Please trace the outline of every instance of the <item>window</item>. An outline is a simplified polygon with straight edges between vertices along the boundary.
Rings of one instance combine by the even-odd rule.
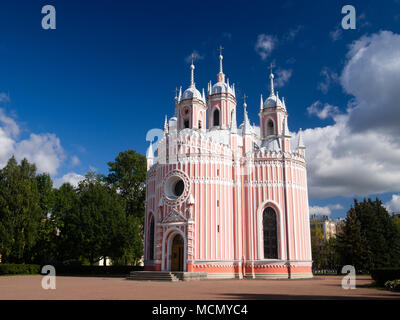
[[[153,216],[151,217],[150,226],[149,244],[149,258],[150,260],[154,260],[154,218]]]
[[[202,122],[200,119],[198,122],[198,129],[201,129],[202,127]]]
[[[169,200],[174,200],[180,197],[184,192],[185,188],[185,184],[183,180],[180,177],[176,176],[170,176],[165,183],[164,190],[165,194]]]
[[[220,125],[219,114],[219,110],[217,109],[216,108],[213,114],[213,126],[218,126]]]
[[[189,128],[189,120],[184,120],[184,128]]]
[[[272,120],[270,120],[272,119],[268,120],[267,125],[267,136],[275,134],[274,133],[274,125]]]
[[[264,259],[278,259],[277,246],[277,225],[276,214],[273,208],[268,207],[264,209],[263,216],[263,229],[264,245]]]

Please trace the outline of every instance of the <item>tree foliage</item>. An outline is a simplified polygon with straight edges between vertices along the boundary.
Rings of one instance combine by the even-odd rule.
[[[36,178],[36,167],[30,163],[24,158],[19,165],[13,156],[4,168],[0,171],[0,253],[2,257],[2,262],[15,262],[19,263],[24,261],[24,254],[35,245],[43,211],[40,206],[40,195]]]
[[[368,271],[375,268],[400,266],[400,234],[393,219],[389,214],[378,198],[374,201],[365,199],[361,203],[354,199],[354,205],[348,212],[343,227],[337,237],[338,242],[337,244],[342,263],[355,266],[356,270]]]
[[[32,263],[61,262],[67,260],[89,261],[93,266],[100,258],[109,257],[116,264],[138,264],[143,254],[143,227],[146,167],[144,157],[132,150],[120,153],[114,162],[110,162],[110,175],[106,177],[90,171],[76,189],[67,182],[57,189],[53,188],[51,177],[47,173],[37,174],[35,166],[24,159],[19,165],[13,156],[4,168],[0,170],[0,255],[3,263]]]
[[[133,150],[128,150],[119,153],[114,162],[108,162],[109,170],[109,175],[105,178],[107,182],[119,190],[120,195],[126,200],[126,210],[127,214],[137,217],[143,220],[144,216],[145,206],[144,208],[145,194],[146,164],[146,158]]]

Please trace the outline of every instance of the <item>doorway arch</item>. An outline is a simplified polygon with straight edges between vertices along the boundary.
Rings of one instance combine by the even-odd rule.
[[[175,234],[172,240],[171,247],[171,271],[184,271],[184,241],[183,237],[179,234]]]

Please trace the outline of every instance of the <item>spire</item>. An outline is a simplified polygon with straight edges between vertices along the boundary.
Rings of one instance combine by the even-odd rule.
[[[224,49],[221,45],[218,50],[219,50],[220,53],[219,58],[219,73],[222,74],[223,74],[223,68],[222,59],[223,61],[222,50]]]
[[[306,148],[303,140],[303,133],[301,128],[300,127],[298,138],[298,144],[297,148],[300,149],[304,149]]]
[[[146,157],[148,159],[154,159],[154,154],[152,146],[152,141],[150,141],[150,144],[148,150],[147,148]]]
[[[260,100],[260,110],[264,109],[263,108],[263,97],[261,93]]]
[[[223,67],[222,62],[223,58],[222,53],[223,48],[221,45],[218,50],[219,50],[220,53],[219,58],[219,73],[217,75],[217,81],[220,82],[225,82],[225,74],[223,72]]]
[[[192,54],[191,59],[192,62],[190,67],[191,71],[191,76],[190,85],[191,87],[195,87],[194,78],[194,71],[195,67],[193,63],[194,61],[194,54]]]
[[[205,96],[204,87],[202,90],[202,99],[205,104],[206,100],[205,102]]]
[[[231,133],[232,133],[236,134],[237,132],[237,125],[236,114],[236,110],[233,110],[231,121]]]
[[[175,96],[174,99],[176,105],[178,101],[178,89],[176,86],[175,92]]]
[[[168,128],[167,115],[165,115],[164,130],[164,134],[167,134],[168,132]]]
[[[247,111],[247,105],[246,100],[247,96],[244,94],[243,98],[244,100],[243,106],[244,110],[244,114],[243,129],[243,134],[249,134],[253,133],[252,130],[252,128],[249,121]]]
[[[180,86],[178,98],[178,102],[180,102],[182,97],[182,86]]]
[[[285,110],[286,108],[285,99],[286,98],[282,97],[282,105]]]
[[[272,70],[273,66],[271,62],[270,68],[271,72],[270,70],[270,77],[269,75],[270,81],[270,96],[274,96],[274,83],[273,78],[274,80],[274,74],[273,76]]]
[[[288,126],[287,117],[285,117],[285,120],[283,126],[283,136],[290,137],[290,132]]]

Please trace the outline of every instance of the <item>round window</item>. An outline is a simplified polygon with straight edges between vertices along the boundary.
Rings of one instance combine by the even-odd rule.
[[[184,182],[180,177],[176,176],[172,176],[167,179],[167,180],[165,184],[165,188],[164,190],[167,197],[168,198],[172,200],[179,198],[183,193],[185,188],[185,186]]]

